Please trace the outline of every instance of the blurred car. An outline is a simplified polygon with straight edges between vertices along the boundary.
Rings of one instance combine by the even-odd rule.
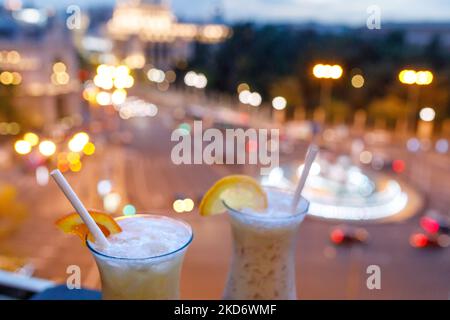
[[[333,229],[330,234],[330,240],[336,245],[346,245],[359,243],[361,244],[367,242],[369,235],[367,231],[363,228],[358,228],[346,226],[340,226]]]
[[[438,212],[434,210],[429,210],[420,220],[420,225],[422,229],[428,233],[433,234],[450,234],[450,223],[449,219]]]
[[[438,248],[445,248],[450,246],[450,236],[446,234],[432,234],[420,232],[416,232],[411,235],[410,240],[410,245],[415,248],[427,248],[431,247]]]

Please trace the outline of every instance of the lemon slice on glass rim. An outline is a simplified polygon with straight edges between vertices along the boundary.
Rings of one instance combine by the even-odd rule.
[[[230,175],[219,180],[207,191],[202,200],[199,207],[199,213],[203,216],[209,216],[223,213],[227,210],[224,204],[224,202],[230,207],[237,210],[245,208],[249,208],[259,212],[264,211],[268,205],[267,195],[259,183],[252,177],[244,175]]]

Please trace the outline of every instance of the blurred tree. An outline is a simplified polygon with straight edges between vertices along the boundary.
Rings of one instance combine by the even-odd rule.
[[[210,81],[208,87],[217,90],[235,94],[237,85],[242,82],[247,82],[253,91],[259,91],[267,102],[273,95],[273,90],[284,91],[283,87],[297,86],[292,83],[282,83],[288,79],[296,79],[301,85],[301,104],[308,109],[313,109],[318,105],[320,87],[318,81],[312,75],[312,68],[315,63],[337,63],[343,66],[344,73],[341,79],[333,82],[333,99],[349,102],[348,113],[357,108],[364,108],[373,103],[383,101],[393,104],[395,94],[405,100],[407,90],[398,82],[398,73],[402,68],[432,69],[435,74],[434,84],[424,90],[423,101],[431,103],[436,100],[442,110],[442,114],[450,115],[450,101],[441,90],[448,90],[450,74],[450,62],[438,37],[425,46],[413,45],[407,42],[404,30],[387,31],[383,33],[368,33],[362,29],[341,28],[338,32],[322,32],[317,28],[305,26],[238,24],[233,27],[233,37],[224,43],[216,46],[208,47],[198,44],[194,57],[189,63],[189,67],[206,73]],[[361,72],[365,78],[364,88],[354,89],[350,83],[351,77],[355,72]],[[381,107],[372,110],[372,115],[381,113],[391,119],[393,114],[400,112],[397,108],[393,110],[385,110]]]
[[[405,118],[408,116],[408,112],[405,101],[396,96],[392,95],[387,95],[387,96],[374,100],[370,103],[368,108],[369,116],[375,119],[382,119],[386,120],[389,125],[393,125],[397,119],[401,118]]]
[[[304,103],[302,90],[301,85],[297,77],[289,76],[290,77],[285,77],[275,81],[272,85],[269,90],[270,100],[278,96],[284,97],[287,102],[286,114],[288,118],[293,118],[296,108],[303,108]]]
[[[14,91],[14,87],[10,86],[0,85],[0,116],[3,121],[17,121],[17,117],[18,117],[17,111],[13,104]]]
[[[333,123],[345,123],[349,118],[351,114],[351,110],[349,105],[343,101],[333,99],[329,105],[325,107],[326,117],[328,122]]]
[[[275,97],[280,96],[284,97],[287,101],[287,105],[293,107],[301,106],[303,103],[303,95],[301,86],[298,78],[291,76],[282,78],[273,82],[269,90],[271,100]]]

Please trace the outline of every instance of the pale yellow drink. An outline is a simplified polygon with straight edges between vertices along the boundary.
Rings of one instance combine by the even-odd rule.
[[[88,246],[95,258],[101,277],[103,299],[134,299],[138,300],[163,299],[179,299],[179,283],[181,267],[185,252],[192,239],[192,231],[189,225],[182,221],[155,215],[136,215],[116,219],[123,231],[108,238],[110,246],[102,248],[95,244],[88,242]]]
[[[269,207],[263,212],[255,212],[251,210],[237,210],[227,205],[230,220],[233,239],[232,255],[228,277],[224,292],[224,299],[239,300],[261,300],[292,300],[297,299],[295,269],[295,258],[298,229],[306,214],[309,204],[306,200],[302,198],[296,211],[291,213],[292,193],[269,188],[267,190]]]

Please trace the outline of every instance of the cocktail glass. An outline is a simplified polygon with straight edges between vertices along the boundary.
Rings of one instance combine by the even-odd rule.
[[[187,249],[193,238],[192,228],[183,221],[156,215],[140,214],[138,215],[121,217],[115,220],[126,219],[164,219],[188,231],[190,235],[187,241],[181,243],[175,250],[156,256],[151,256],[137,259],[113,256],[107,255],[94,248],[90,242],[86,241],[87,245],[94,257],[100,273],[102,289],[102,298],[109,300],[167,300],[179,299],[179,291],[180,273],[184,256]]]
[[[284,216],[269,216],[264,213],[252,214],[237,210],[225,204],[227,208],[231,226],[233,240],[231,264],[224,292],[224,299],[248,299],[293,300],[297,298],[296,292],[295,269],[295,255],[298,229],[308,210],[309,202],[302,197],[294,214],[289,214],[290,206],[285,204],[290,203],[293,196],[291,192],[270,188],[265,188],[269,195],[269,210],[282,210],[288,214]],[[284,200],[283,204],[272,201],[270,196],[272,192],[280,193]]]

